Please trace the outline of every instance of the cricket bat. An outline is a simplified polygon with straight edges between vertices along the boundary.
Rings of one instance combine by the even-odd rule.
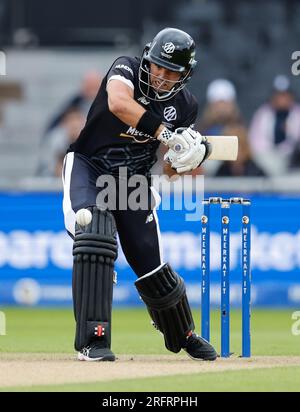
[[[206,136],[207,140],[211,146],[211,152],[207,159],[210,160],[214,160],[233,161],[237,160],[238,152],[238,136]]]

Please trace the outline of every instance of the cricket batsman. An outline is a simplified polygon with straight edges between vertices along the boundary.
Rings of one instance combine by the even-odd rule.
[[[115,356],[111,349],[111,320],[114,273],[114,264],[117,257],[117,233],[127,260],[137,277],[135,285],[140,296],[144,302],[155,326],[163,335],[166,348],[175,353],[184,350],[193,360],[216,360],[217,353],[210,343],[194,333],[195,327],[183,280],[163,258],[158,220],[155,210],[159,196],[150,185],[150,170],[157,159],[156,154],[159,144],[167,146],[166,161],[178,174],[190,171],[198,167],[208,156],[209,146],[204,137],[192,128],[198,109],[197,101],[185,86],[190,79],[196,66],[194,41],[186,32],[173,28],[165,28],[156,35],[152,42],[145,46],[141,58],[121,56],[113,62],[104,79],[89,112],[86,124],[76,141],[69,148],[64,160],[63,173],[64,192],[63,207],[66,229],[74,241],[73,252],[74,259],[72,280],[74,312],[76,322],[75,345],[79,360],[92,361],[115,361]],[[142,209],[104,208],[98,206],[97,197],[102,189],[97,186],[97,178],[108,175],[116,180],[116,198],[122,197],[118,187],[121,181],[120,168],[126,168],[128,178],[135,175],[143,175],[148,183],[145,189],[149,195],[148,206]],[[78,225],[75,214],[83,208],[91,212],[91,222],[86,225]]]

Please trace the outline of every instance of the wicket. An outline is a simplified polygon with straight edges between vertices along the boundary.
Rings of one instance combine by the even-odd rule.
[[[251,351],[250,318],[251,314],[250,309],[251,287],[250,254],[251,238],[250,215],[250,208],[251,204],[250,200],[239,198],[222,199],[221,197],[212,197],[203,201],[204,209],[204,213],[201,219],[202,226],[201,237],[201,244],[202,258],[201,265],[202,270],[201,289],[201,334],[206,340],[210,341],[210,209],[211,205],[220,205],[221,211],[221,316],[221,357],[229,357],[231,353],[230,350],[230,213],[231,205],[242,205],[242,260],[241,264],[242,278],[242,357],[251,357]]]

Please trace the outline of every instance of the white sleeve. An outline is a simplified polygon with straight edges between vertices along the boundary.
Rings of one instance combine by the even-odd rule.
[[[113,75],[107,80],[107,84],[112,80],[117,80],[121,81],[131,88],[132,89],[134,90],[134,86],[132,82],[128,79],[127,79],[124,77],[120,75]]]

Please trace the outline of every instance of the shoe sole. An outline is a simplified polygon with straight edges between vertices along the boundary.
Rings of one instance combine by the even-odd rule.
[[[78,360],[81,361],[86,361],[90,362],[97,361],[115,361],[115,359],[116,359],[114,355],[106,355],[102,357],[95,358],[91,358],[87,356],[82,354],[83,353],[78,353]]]
[[[216,360],[218,356],[216,355],[215,357],[211,358],[198,358],[194,357],[191,355],[184,349],[184,350],[189,357],[193,360],[198,361],[214,361]]]

